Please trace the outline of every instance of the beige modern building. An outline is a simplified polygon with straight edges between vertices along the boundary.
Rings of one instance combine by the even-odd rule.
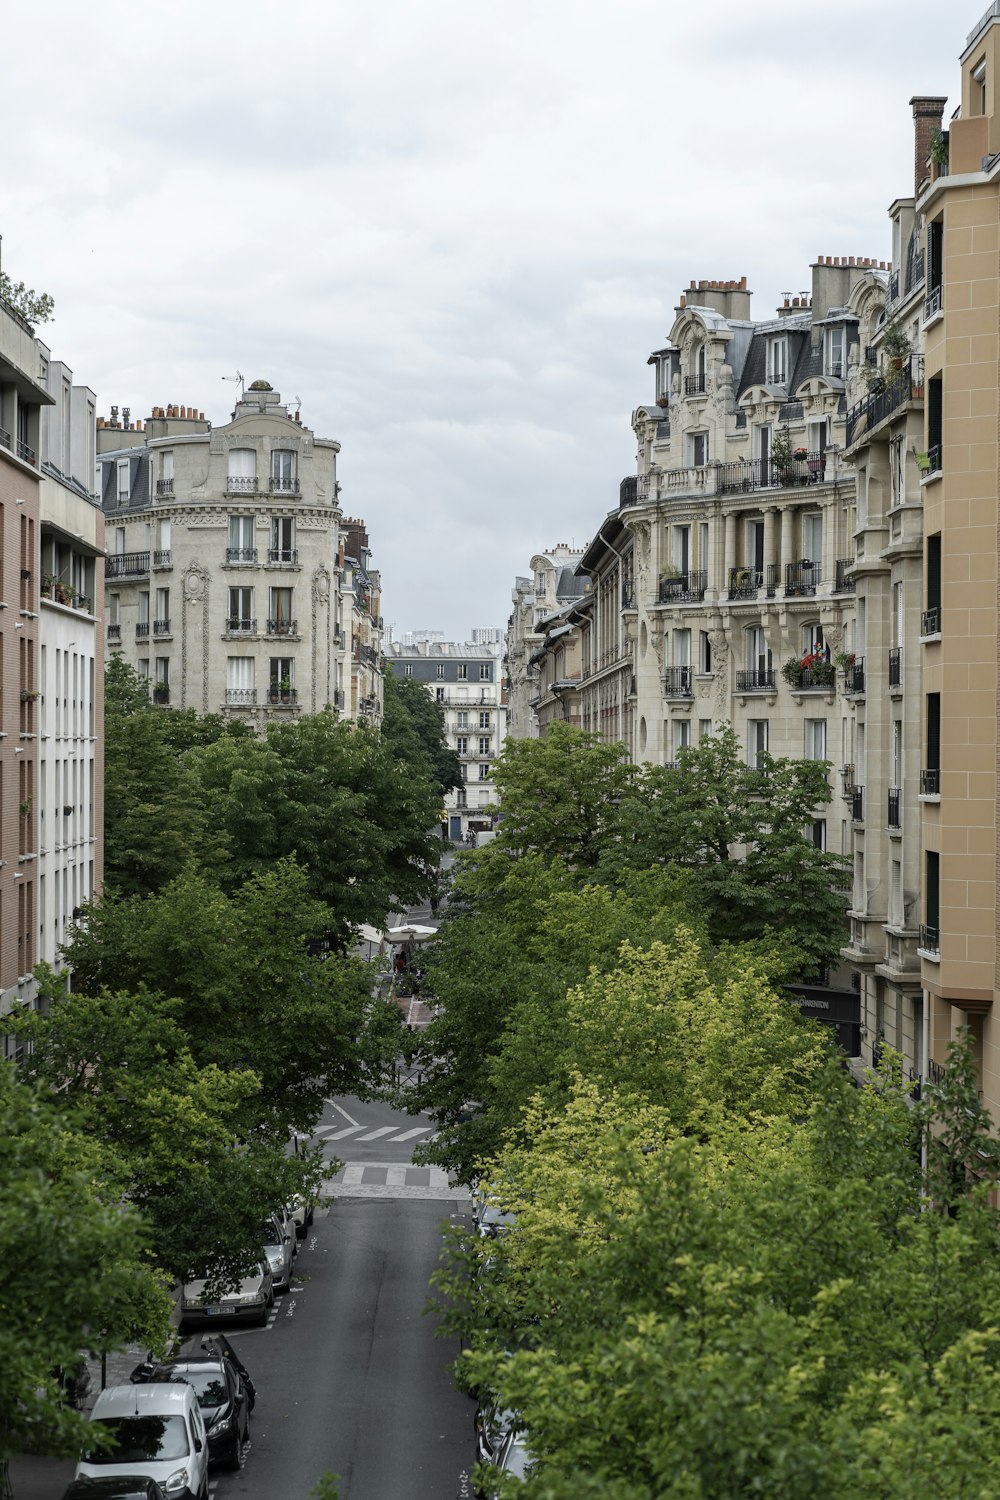
[[[350,712],[352,608],[340,598],[343,567],[336,461],[340,443],[316,436],[265,381],[256,381],[241,394],[230,422],[215,428],[193,407],[156,407],[147,421],[131,424],[128,409],[97,425],[102,499],[107,528],[107,646],[150,680],[154,701],[249,719],[259,731],[270,720],[335,705]]]
[[[925,385],[922,495],[924,596],[919,650],[922,671],[923,725],[921,820],[922,907],[919,947],[922,989],[928,1005],[930,1058],[939,1064],[956,1027],[970,1025],[980,1051],[984,1102],[1000,1118],[1000,1018],[994,1010],[1000,979],[997,908],[997,719],[1000,696],[998,680],[998,494],[1000,490],[1000,343],[998,339],[1000,269],[1000,5],[993,4],[970,34],[961,57],[961,104],[946,133],[924,141],[917,168],[927,170],[914,206],[927,269],[922,323]]]

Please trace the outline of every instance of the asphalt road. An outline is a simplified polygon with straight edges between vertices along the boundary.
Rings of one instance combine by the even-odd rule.
[[[429,1279],[438,1262],[442,1223],[468,1214],[468,1199],[449,1187],[442,1173],[409,1166],[412,1148],[430,1133],[429,1122],[393,1111],[386,1105],[344,1099],[331,1102],[317,1133],[347,1166],[332,1185],[299,1252],[291,1291],[277,1300],[267,1329],[228,1330],[256,1384],[257,1401],[251,1424],[251,1443],[241,1472],[211,1475],[212,1500],[305,1500],[324,1471],[340,1475],[340,1500],[454,1500],[469,1493],[463,1477],[474,1459],[473,1403],[455,1390],[448,1368],[459,1349],[455,1341],[435,1337],[436,1318],[425,1312],[430,1298]],[[73,1466],[26,1459],[15,1470],[15,1500],[58,1500]]]

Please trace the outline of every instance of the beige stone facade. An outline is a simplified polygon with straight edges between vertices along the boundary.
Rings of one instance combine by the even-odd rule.
[[[552,642],[559,645],[559,659],[547,660],[546,642],[553,628],[567,624],[567,611],[586,596],[590,581],[580,578],[575,571],[583,552],[562,543],[531,558],[531,577],[519,577],[512,592],[513,608],[508,622],[505,659],[508,699],[507,733],[513,738],[538,738],[541,718],[568,713],[571,722],[579,722],[579,706],[574,701],[572,684],[580,675],[579,642],[576,634],[571,647],[563,630]],[[552,689],[558,682],[560,697],[553,696]]]
[[[270,720],[335,705],[346,715],[359,708],[351,645],[360,636],[355,614],[362,559],[354,559],[346,588],[336,461],[340,443],[317,437],[265,382],[256,382],[242,394],[230,423],[213,428],[195,408],[156,408],[148,420],[130,427],[127,411],[98,426],[103,505],[107,528],[107,644],[109,654],[121,654],[149,681],[155,701],[249,719],[259,731]],[[376,700],[370,716],[381,717],[381,696],[370,688],[363,696]],[[369,607],[357,611],[371,626],[371,582],[366,573]],[[377,651],[371,627],[365,645]]]

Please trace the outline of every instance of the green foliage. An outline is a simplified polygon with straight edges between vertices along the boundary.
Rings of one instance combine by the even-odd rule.
[[[54,302],[51,296],[28,288],[24,282],[14,283],[7,273],[0,271],[0,297],[32,324],[45,323],[52,318],[54,311]]]
[[[457,755],[446,743],[444,711],[422,684],[411,678],[399,678],[387,662],[384,679],[384,709],[381,733],[396,759],[404,765],[408,776],[430,778],[440,796],[462,785],[462,767]]]
[[[400,1023],[393,1007],[371,1003],[368,969],[345,954],[316,955],[308,947],[332,925],[331,913],[310,895],[308,875],[291,859],[283,859],[250,878],[229,897],[202,874],[187,873],[152,895],[95,904],[75,928],[66,952],[77,986],[86,990],[135,988],[138,979],[150,992],[178,1001],[177,1018],[196,1063],[236,1072],[252,1069],[260,1084],[252,1109],[253,1124],[268,1121],[278,1131],[309,1130],[321,1112],[328,1093],[362,1093],[378,1082],[398,1048]]]
[[[741,1082],[747,1018],[720,1009],[708,1024],[718,1033],[715,1047],[700,1048],[697,1012],[677,1021],[691,1048],[718,1075],[717,1108],[706,1111],[697,1085],[668,1111],[576,1074],[568,1103],[556,1110],[533,1106],[523,1138],[509,1141],[491,1165],[490,1190],[517,1214],[517,1231],[487,1243],[469,1235],[436,1279],[453,1298],[452,1328],[472,1337],[461,1378],[500,1393],[524,1418],[538,1466],[525,1494],[700,1497],[726,1496],[893,1500],[946,1488],[948,1495],[989,1495],[1000,1413],[1000,1349],[994,1320],[1000,1270],[995,1250],[998,1216],[980,1192],[967,1193],[948,1215],[928,1212],[914,1149],[923,1122],[890,1076],[882,1089],[858,1092],[835,1064],[810,1063],[812,1103],[797,1113],[759,1111]],[[976,1098],[960,1065],[952,1080],[952,1105]],[[807,1050],[810,1029],[792,1026]]]
[[[114,1177],[108,1175],[101,1143],[80,1133],[6,1064],[0,1063],[0,1262],[4,1269],[0,1314],[0,1462],[18,1451],[42,1451],[69,1456],[77,1454],[84,1420],[61,1401],[52,1375],[57,1367],[74,1368],[83,1350],[110,1350],[132,1339],[159,1348],[166,1337],[171,1304],[167,1289],[145,1252],[146,1238],[138,1214],[118,1201]]]

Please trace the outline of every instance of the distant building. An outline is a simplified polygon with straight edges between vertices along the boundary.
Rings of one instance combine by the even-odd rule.
[[[507,706],[502,673],[503,637],[482,644],[442,642],[436,632],[415,632],[407,637],[408,644],[388,644],[385,655],[398,678],[419,681],[444,710],[447,741],[461,761],[464,785],[448,793],[445,800],[447,835],[454,842],[468,837],[470,832],[487,831],[492,825],[487,808],[497,800],[491,777],[492,764],[507,734]]]
[[[541,623],[547,619],[565,624],[566,611],[586,597],[590,587],[589,580],[579,577],[575,571],[584,551],[561,543],[547,551],[537,553],[531,560],[531,577],[517,577],[512,594],[513,608],[508,622],[505,661],[507,672],[509,709],[508,731],[512,738],[536,738],[539,733],[539,710],[543,703],[542,717],[548,719],[555,707],[549,690],[554,682],[569,679],[572,674],[563,661],[550,663],[544,674],[541,669],[547,632]],[[561,650],[565,654],[567,632],[563,632]],[[579,677],[579,662],[573,669]]]
[[[110,421],[97,420],[102,502],[107,524],[107,650],[120,655],[149,681],[155,702],[247,719],[260,731],[268,721],[333,705],[343,713],[379,718],[377,575],[370,572],[364,523],[353,522],[342,537],[336,462],[340,442],[316,436],[265,381],[256,381],[241,394],[230,422],[216,428],[194,407],[155,407],[148,420],[131,425],[129,411],[112,408]],[[376,657],[353,661],[354,642]],[[347,539],[360,555],[346,560]]]

